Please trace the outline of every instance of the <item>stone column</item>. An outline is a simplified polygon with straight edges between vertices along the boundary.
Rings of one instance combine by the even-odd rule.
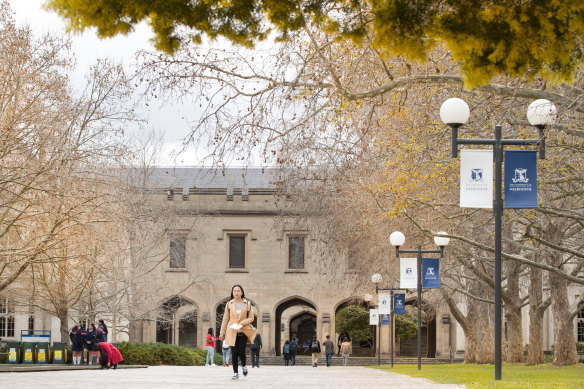
[[[262,354],[267,355],[271,355],[269,356],[275,355],[273,351],[272,337],[270,333],[270,313],[261,313],[261,322],[258,323],[258,332],[261,328],[262,346],[263,344],[262,350]]]
[[[388,325],[381,325],[380,335],[381,349],[380,347],[381,353],[382,358],[386,358],[390,357],[390,343],[391,339],[390,326]]]

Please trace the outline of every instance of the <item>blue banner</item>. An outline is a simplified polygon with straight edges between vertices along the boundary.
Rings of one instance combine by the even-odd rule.
[[[390,314],[380,314],[381,325],[389,325],[390,323]]]
[[[439,275],[439,259],[435,258],[422,258],[422,288],[440,288]]]
[[[394,309],[394,314],[405,314],[405,294],[394,294],[394,305],[393,303]]]
[[[537,151],[505,151],[504,158],[504,208],[537,208]]]

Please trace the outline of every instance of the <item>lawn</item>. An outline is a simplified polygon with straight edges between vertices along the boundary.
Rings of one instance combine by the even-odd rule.
[[[504,364],[502,368],[502,381],[494,381],[494,365],[460,364],[446,364],[444,365],[423,365],[421,371],[417,371],[417,365],[394,365],[393,370],[388,364],[380,367],[374,366],[385,371],[408,375],[414,377],[422,377],[437,383],[464,384],[468,388],[496,388],[500,389],[523,388],[535,389],[562,388],[584,388],[584,363],[565,367],[558,367],[547,364],[535,366],[525,366],[521,364]]]

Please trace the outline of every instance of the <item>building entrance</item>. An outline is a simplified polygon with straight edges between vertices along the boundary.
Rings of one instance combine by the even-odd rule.
[[[298,338],[299,347],[298,354],[306,353],[312,337],[317,331],[317,320],[316,322],[317,311],[316,306],[307,300],[300,297],[291,297],[277,305],[275,315],[275,352],[277,356],[281,355],[284,342],[293,338]]]

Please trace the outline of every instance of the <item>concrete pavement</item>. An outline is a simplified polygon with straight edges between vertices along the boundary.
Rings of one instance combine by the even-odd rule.
[[[236,381],[231,379],[232,369],[221,367],[198,367],[157,366],[144,369],[92,370],[0,373],[0,388],[6,389],[19,388],[117,388],[130,389],[179,388],[188,387],[192,388],[231,389],[260,389],[264,388],[287,389],[294,387],[308,388],[371,389],[389,388],[394,389],[414,388],[419,389],[462,389],[466,386],[435,384],[426,380],[360,367],[320,367],[316,368],[300,366],[291,367],[279,366],[266,366],[250,369],[247,377],[243,377],[240,370],[240,378]]]

